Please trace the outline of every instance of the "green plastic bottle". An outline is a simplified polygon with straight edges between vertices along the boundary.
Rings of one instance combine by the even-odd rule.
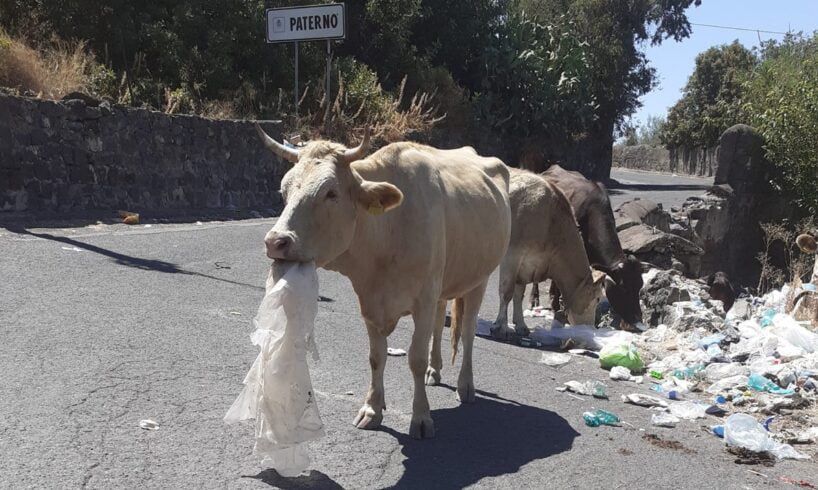
[[[583,412],[583,418],[587,426],[592,427],[597,427],[604,425],[616,426],[620,423],[620,419],[614,414],[601,409],[597,409],[592,412]]]

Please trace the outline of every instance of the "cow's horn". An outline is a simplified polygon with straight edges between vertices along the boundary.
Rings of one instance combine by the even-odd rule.
[[[265,146],[275,154],[280,157],[293,163],[297,162],[299,158],[299,154],[298,150],[290,148],[276,141],[264,132],[258,123],[255,123],[255,127]]]
[[[364,131],[364,135],[362,140],[360,144],[355,148],[351,149],[347,149],[344,154],[344,158],[345,162],[350,163],[357,160],[364,158],[369,150],[370,138],[370,128],[367,126]]]

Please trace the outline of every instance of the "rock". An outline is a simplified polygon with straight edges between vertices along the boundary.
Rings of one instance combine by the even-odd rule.
[[[726,183],[737,195],[762,193],[771,191],[769,186],[771,166],[764,156],[764,138],[751,127],[743,124],[737,124],[724,131],[719,140],[719,149],[717,155],[718,162],[713,186],[722,186]]]
[[[617,231],[619,231],[642,224],[654,227],[664,232],[669,232],[671,219],[669,214],[663,210],[662,205],[646,199],[637,198],[624,203],[614,211]]]
[[[84,102],[88,107],[98,107],[102,101],[88,94],[76,91],[67,94],[62,97],[62,100],[66,101],[71,100],[80,100]]]
[[[701,249],[693,243],[679,236],[663,232],[655,228],[645,225],[637,225],[625,229],[617,234],[624,251],[634,255],[641,260],[655,265],[662,268],[671,268],[671,258],[675,257],[684,263],[689,257],[694,257],[703,253]]]
[[[686,272],[685,271],[685,267],[683,263],[675,258],[671,258],[671,267],[672,269],[682,273]]]

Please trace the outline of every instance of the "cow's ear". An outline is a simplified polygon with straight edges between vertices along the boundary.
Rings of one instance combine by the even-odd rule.
[[[607,277],[608,277],[606,273],[596,270],[592,270],[592,274],[593,282],[595,286],[599,286],[603,285]]]
[[[377,216],[398,206],[402,203],[403,195],[401,191],[395,186],[389,183],[383,182],[370,182],[365,180],[361,182],[358,194],[358,200],[364,209],[371,214]]]
[[[799,247],[803,252],[808,253],[814,253],[818,252],[818,244],[815,238],[810,235],[806,234],[802,234],[797,237],[796,242]]]

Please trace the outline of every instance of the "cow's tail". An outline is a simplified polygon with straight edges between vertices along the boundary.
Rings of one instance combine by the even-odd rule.
[[[452,354],[451,363],[454,364],[456,357],[461,334],[464,311],[464,302],[463,298],[455,298],[451,313],[451,328],[452,350]]]

